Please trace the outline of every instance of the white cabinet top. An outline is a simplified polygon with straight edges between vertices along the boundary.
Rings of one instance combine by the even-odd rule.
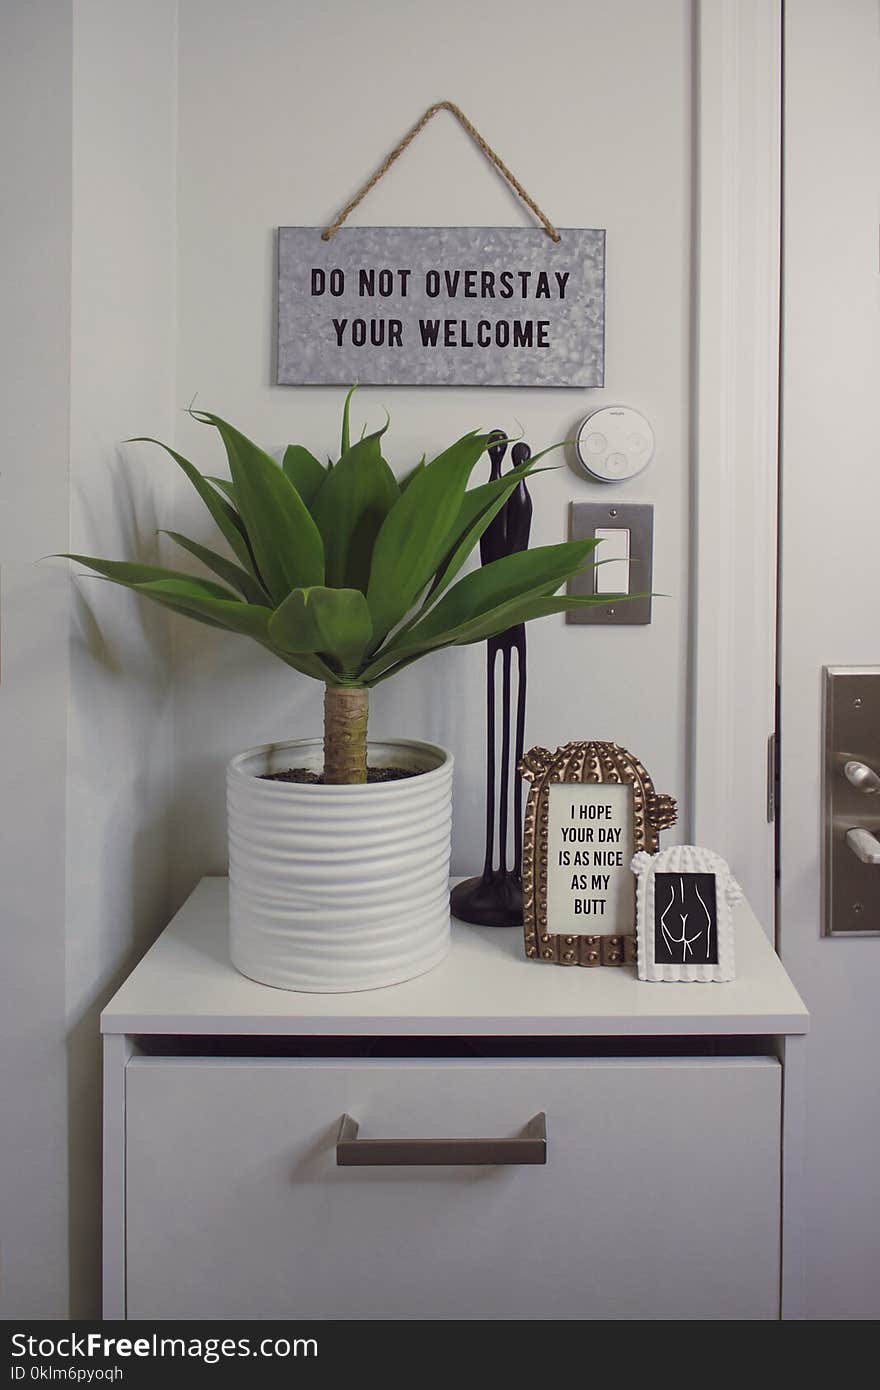
[[[227,879],[205,878],[101,1014],[102,1033],[245,1035],[587,1036],[801,1034],[808,1030],[808,1012],[748,906],[741,902],[734,911],[737,979],[724,984],[638,982],[633,967],[568,968],[525,960],[521,930],[482,928],[453,921],[451,952],[445,962],[418,979],[382,989],[346,994],[306,994],[264,986],[239,975],[228,959]]]

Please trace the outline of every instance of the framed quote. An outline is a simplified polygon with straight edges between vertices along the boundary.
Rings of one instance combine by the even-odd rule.
[[[641,980],[676,982],[724,982],[735,978],[734,941],[732,907],[743,895],[725,860],[714,852],[694,846],[674,846],[654,855],[639,851],[630,863],[637,882],[638,975]]]
[[[525,950],[527,958],[564,965],[619,965],[636,960],[635,895],[630,865],[636,852],[654,853],[659,847],[659,831],[676,823],[676,803],[671,797],[657,793],[644,766],[625,749],[611,742],[573,742],[552,752],[540,747],[532,748],[519,763],[522,775],[531,783],[525,814],[523,856],[523,905]]]

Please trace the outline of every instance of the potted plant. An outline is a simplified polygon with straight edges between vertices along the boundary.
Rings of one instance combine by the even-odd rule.
[[[224,555],[174,531],[169,536],[216,577],[209,579],[157,566],[74,555],[67,557],[177,613],[255,640],[296,671],[325,685],[323,740],[311,737],[249,750],[231,759],[227,775],[230,879],[230,945],[233,964],[250,978],[289,989],[334,992],[378,987],[411,978],[438,964],[448,949],[452,756],[440,747],[409,741],[367,744],[369,691],[414,661],[446,646],[480,642],[516,624],[596,600],[557,593],[587,562],[595,541],[566,542],[512,554],[461,576],[462,568],[487,527],[541,455],[489,483],[467,486],[491,436],[472,431],[398,481],[381,453],[384,428],[350,441],[350,391],[344,405],[340,458],[326,467],[302,445],[289,445],[280,463],[221,417],[195,410],[194,418],[218,431],[228,456],[230,479],[206,477],[178,452],[163,444],[194,486],[229,548]]]

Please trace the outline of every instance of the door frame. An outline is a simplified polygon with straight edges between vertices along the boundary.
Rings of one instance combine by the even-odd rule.
[[[694,255],[692,473],[693,558],[692,571],[690,831],[693,841],[716,849],[730,860],[751,904],[771,938],[775,937],[775,833],[768,817],[768,785],[775,772],[767,742],[776,730],[777,570],[781,220],[782,0],[696,0],[694,11]]]
[[[775,942],[777,934],[777,848],[768,800],[775,802],[778,759],[777,663],[782,205],[783,0],[694,0],[694,313],[692,327],[692,489],[693,549],[691,605],[691,832],[694,842],[715,848],[729,859],[759,920]],[[789,1038],[782,1043],[783,1089],[780,1315],[785,1321],[804,1317],[804,1244],[805,1038]]]

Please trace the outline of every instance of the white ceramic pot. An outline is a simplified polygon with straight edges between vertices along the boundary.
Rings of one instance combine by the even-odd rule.
[[[372,989],[404,981],[429,971],[448,954],[450,923],[448,884],[451,836],[452,755],[438,746],[408,741],[369,744],[369,764],[422,768],[418,777],[350,787],[266,781],[260,774],[298,767],[320,770],[324,764],[322,739],[264,745],[233,757],[227,768],[230,896],[230,946],[232,962],[241,973],[260,982],[290,990],[333,993]]]

